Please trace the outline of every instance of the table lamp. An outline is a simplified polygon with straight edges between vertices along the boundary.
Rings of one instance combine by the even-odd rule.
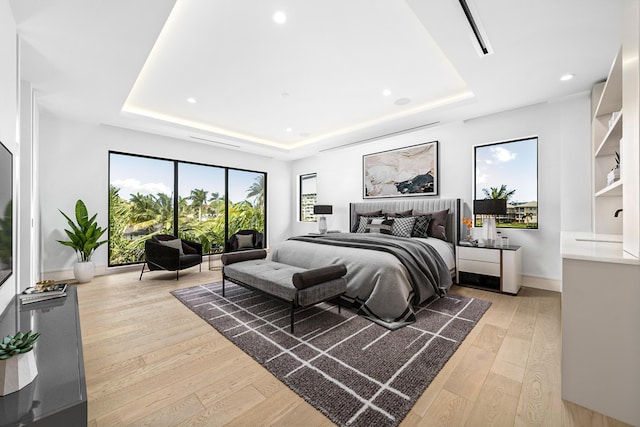
[[[327,224],[325,215],[332,215],[332,205],[314,205],[313,211],[315,215],[321,215],[318,219],[318,226],[320,234],[325,234],[327,231]]]
[[[483,199],[481,200],[474,200],[474,214],[479,215],[483,215],[483,236],[486,246],[494,246],[497,237],[497,233],[495,217],[498,215],[507,215],[507,199]]]

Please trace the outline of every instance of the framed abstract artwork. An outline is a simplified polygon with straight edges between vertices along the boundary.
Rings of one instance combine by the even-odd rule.
[[[438,195],[438,140],[407,147],[369,154],[363,156],[363,198],[401,197],[408,196],[431,196]]]

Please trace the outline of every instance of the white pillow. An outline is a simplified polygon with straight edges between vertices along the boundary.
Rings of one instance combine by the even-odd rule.
[[[184,255],[184,253],[181,239],[172,239],[174,240],[160,241],[159,241],[161,244],[170,247],[174,248],[179,250],[179,254],[180,256]]]

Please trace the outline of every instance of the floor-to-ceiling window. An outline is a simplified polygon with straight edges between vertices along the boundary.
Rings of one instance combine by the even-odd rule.
[[[240,229],[256,229],[264,234],[266,229],[266,173],[165,159],[153,158],[110,151],[109,156],[109,266],[141,262],[144,258],[144,241],[152,235],[161,234],[172,234],[184,239],[201,242],[206,253],[213,247],[223,247],[227,238]]]
[[[228,204],[229,208],[228,217],[228,229],[230,235],[240,230],[245,229],[255,229],[264,234],[266,221],[265,197],[266,181],[266,174],[258,172],[228,169]]]
[[[205,250],[212,247],[223,247],[225,240],[225,214],[226,210],[225,197],[225,168],[189,163],[178,163],[178,236],[183,239],[199,242],[203,244]]]

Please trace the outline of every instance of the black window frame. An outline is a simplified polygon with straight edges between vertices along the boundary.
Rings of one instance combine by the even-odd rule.
[[[111,178],[111,154],[151,159],[172,162],[174,166],[173,195],[174,220],[173,227],[173,235],[177,237],[179,232],[178,215],[178,205],[179,201],[178,194],[178,184],[179,180],[178,173],[180,163],[219,168],[224,169],[225,183],[224,181],[225,195],[225,225],[224,238],[225,242],[230,238],[229,228],[229,171],[232,170],[260,174],[264,174],[264,220],[263,241],[266,247],[268,216],[267,208],[268,192],[268,172],[241,168],[237,168],[219,165],[153,156],[149,155],[123,152],[114,150],[108,150],[108,180],[107,184],[108,212],[108,239],[111,240],[110,220],[111,218],[111,201],[109,196],[110,192]],[[111,264],[111,247],[108,243],[108,256],[107,263],[108,267],[115,267],[141,264],[145,261],[132,262],[119,264]]]
[[[503,226],[497,221],[496,227],[499,228],[518,230],[522,229],[527,230],[536,230],[540,228],[539,187],[539,136],[537,135],[530,136],[484,144],[475,145],[473,153],[473,200],[484,199],[484,194],[478,194],[477,176],[478,162],[478,149],[483,149],[513,143],[535,140],[535,148],[536,152],[535,157],[535,171],[536,193],[536,219],[535,226],[517,227],[507,227]],[[482,219],[473,212],[473,221],[476,226],[482,226]],[[525,211],[518,205],[512,205],[516,211]],[[512,203],[508,201],[508,205]],[[509,191],[508,184],[506,184]]]
[[[317,201],[317,173],[312,173],[301,174],[299,177],[298,188],[299,186],[298,193],[298,221],[307,223],[310,222],[317,222],[317,217],[313,214],[309,215],[310,220],[305,220],[303,217],[304,210],[303,207],[303,196],[306,194],[312,194],[310,193],[303,193],[303,183],[304,179],[309,179],[314,178],[316,181],[316,203]]]

